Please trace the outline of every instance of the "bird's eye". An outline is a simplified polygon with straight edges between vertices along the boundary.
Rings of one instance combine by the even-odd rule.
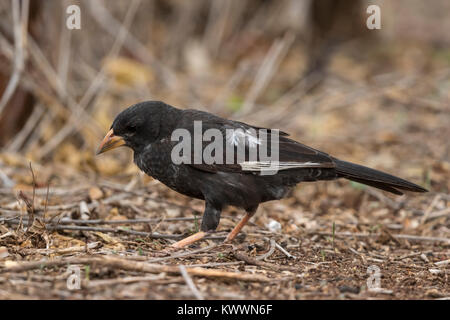
[[[131,125],[127,125],[126,130],[128,133],[132,133],[136,132],[136,125],[130,124]]]

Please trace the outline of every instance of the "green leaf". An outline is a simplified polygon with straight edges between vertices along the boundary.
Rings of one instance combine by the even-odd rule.
[[[334,248],[335,234],[335,223],[333,220],[332,231],[332,244]]]
[[[90,265],[85,265],[85,279],[88,280],[89,280],[90,274]]]

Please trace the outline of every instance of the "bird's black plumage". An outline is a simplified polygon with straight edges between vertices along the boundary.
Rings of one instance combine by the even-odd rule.
[[[224,147],[228,142],[236,147],[241,143],[247,152],[253,141],[260,141],[259,128],[241,122],[224,119],[209,113],[195,110],[181,110],[158,101],[147,101],[130,107],[119,114],[114,121],[111,128],[115,136],[121,137],[127,146],[134,150],[134,161],[141,170],[178,192],[191,197],[205,200],[206,205],[201,227],[202,231],[213,231],[218,226],[222,209],[228,205],[244,208],[248,213],[253,214],[261,202],[280,199],[287,195],[290,189],[300,182],[307,181],[329,180],[344,178],[397,194],[402,194],[401,190],[425,192],[424,188],[402,179],[370,168],[337,159],[327,154],[304,145],[289,138],[285,132],[279,132],[279,160],[280,168],[276,174],[267,175],[261,174],[265,164],[259,157],[254,161],[240,160],[235,157],[233,163],[206,163],[174,164],[171,156],[173,148],[178,142],[170,139],[175,129],[184,129],[193,135],[194,129],[194,121],[201,121],[203,134],[208,129],[218,129],[224,136]],[[226,129],[241,129],[241,135],[230,136]],[[208,145],[209,141],[202,141],[202,151]],[[269,134],[267,140],[270,144],[270,129],[267,129]]]

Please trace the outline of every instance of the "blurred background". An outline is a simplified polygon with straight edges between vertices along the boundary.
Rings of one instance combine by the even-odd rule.
[[[10,1],[2,0],[0,4],[0,158],[1,185],[9,186],[19,183],[30,183],[30,174],[17,174],[17,168],[28,170],[29,159],[42,166],[42,184],[53,174],[57,180],[75,173],[94,178],[99,174],[123,178],[135,175],[137,170],[131,162],[131,152],[117,152],[94,158],[95,149],[117,113],[134,103],[145,100],[160,100],[181,108],[196,108],[260,126],[279,128],[305,143],[342,158],[393,172],[438,191],[448,192],[450,109],[450,3],[444,0],[426,1],[254,0],[184,1],[180,0],[86,1]],[[368,30],[366,22],[370,15],[366,11],[369,4],[377,4],[381,10],[381,29]],[[72,3],[80,7],[81,28],[70,30],[65,26],[70,15],[66,10]]]
[[[369,266],[375,263],[383,272],[382,287],[391,291],[382,298],[449,298],[450,179],[450,0],[398,0],[394,1],[332,0],[82,0],[0,0],[0,262],[0,298],[108,298],[193,299],[192,293],[181,277],[165,273],[148,282],[139,277],[121,279],[124,275],[135,276],[137,272],[93,266],[83,269],[90,286],[74,292],[66,288],[65,266],[21,272],[2,275],[3,266],[32,261],[106,255],[126,257],[128,261],[146,261],[197,266],[248,274],[269,275],[271,284],[195,278],[196,286],[209,299],[230,299],[379,298],[365,289]],[[193,254],[161,258],[170,243],[197,230],[204,203],[181,195],[139,172],[132,160],[132,152],[125,148],[95,157],[95,150],[117,114],[132,104],[146,100],[161,100],[176,107],[198,109],[258,126],[282,129],[298,141],[341,158],[391,173],[428,188],[429,193],[395,196],[348,181],[301,183],[286,200],[264,203],[241,234],[247,238],[235,242],[243,253],[272,262],[272,268],[250,265],[220,246]],[[228,233],[238,221],[242,211],[232,207],[224,210],[217,235]],[[380,7],[381,29],[367,29],[369,4]],[[76,23],[72,4],[79,7],[80,29],[68,29],[67,24]],[[274,242],[287,249],[296,259],[274,248]],[[213,240],[204,240],[198,246],[214,245]]]

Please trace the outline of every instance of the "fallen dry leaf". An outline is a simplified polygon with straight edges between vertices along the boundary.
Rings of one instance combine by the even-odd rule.
[[[93,187],[89,189],[89,198],[92,200],[97,200],[103,198],[104,194],[102,190],[100,188],[96,187]]]
[[[125,250],[125,246],[122,244],[120,239],[101,232],[94,232],[94,234],[98,236],[100,238],[106,243],[106,247],[112,248],[113,249],[117,251],[121,251]]]

